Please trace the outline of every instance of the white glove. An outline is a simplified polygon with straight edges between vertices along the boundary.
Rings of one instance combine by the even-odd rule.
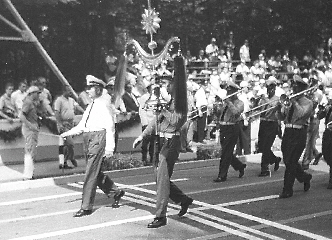
[[[105,150],[104,157],[109,158],[113,156],[113,152],[107,151],[106,152]]]
[[[133,143],[133,148],[135,148],[140,144],[143,139],[142,136],[138,136],[140,137],[137,137]]]

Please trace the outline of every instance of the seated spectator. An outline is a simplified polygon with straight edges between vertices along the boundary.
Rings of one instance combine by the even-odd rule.
[[[243,79],[246,80],[247,80],[247,77],[250,71],[244,60],[241,60],[241,63],[237,65],[236,70],[235,70],[237,74],[237,75],[241,74],[243,75]]]
[[[222,49],[220,49],[218,56],[218,60],[221,62],[219,64],[219,68],[229,67],[227,66],[229,65],[227,56],[225,55],[225,51]]]
[[[20,82],[17,90],[13,92],[11,96],[12,102],[15,106],[19,115],[20,111],[21,112],[22,107],[24,98],[27,96],[26,89],[27,91],[27,82],[25,80]]]
[[[17,110],[15,106],[12,101],[11,96],[13,92],[14,88],[14,84],[10,82],[5,85],[5,93],[1,96],[0,101],[0,118],[9,120],[11,123],[13,120],[13,119],[18,117]]]

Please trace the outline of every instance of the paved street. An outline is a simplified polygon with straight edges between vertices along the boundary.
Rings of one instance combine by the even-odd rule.
[[[147,229],[147,225],[153,218],[155,199],[155,186],[152,168],[143,168],[137,171],[129,172],[112,172],[115,181],[127,191],[119,209],[111,208],[112,201],[100,192],[97,193],[94,211],[92,215],[78,219],[71,217],[80,207],[83,175],[61,177],[52,181],[44,179],[12,183],[3,183],[0,196],[0,208],[2,213],[0,217],[1,239],[137,239],[293,239],[328,239],[332,238],[331,222],[332,218],[331,201],[332,191],[326,189],[328,179],[327,166],[321,161],[318,166],[311,166],[310,171],[313,175],[312,188],[307,192],[303,192],[303,184],[295,182],[294,195],[291,199],[277,199],[282,187],[284,167],[282,165],[279,171],[272,173],[271,177],[259,178],[259,157],[252,156],[247,158],[247,168],[243,179],[238,179],[238,173],[231,169],[226,183],[215,183],[211,181],[217,174],[218,161],[213,160],[198,162],[177,164],[176,169],[172,178],[181,189],[196,200],[184,217],[178,218],[179,206],[169,202],[168,224],[158,229]],[[28,184],[17,191],[19,184]]]

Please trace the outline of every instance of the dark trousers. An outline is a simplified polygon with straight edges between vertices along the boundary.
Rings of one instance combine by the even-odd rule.
[[[332,130],[326,129],[325,130],[323,134],[322,141],[322,152],[324,159],[329,166],[331,167],[332,165]]]
[[[205,132],[207,117],[207,113],[203,113],[203,116],[201,117],[197,117],[197,142],[203,142],[203,141],[205,138]]]
[[[115,133],[114,138],[115,136],[115,142],[114,153],[116,153],[117,149],[118,141],[119,137],[119,133],[118,130],[117,123],[115,123]]]
[[[161,148],[159,156],[159,161],[155,163],[155,169],[157,185],[157,192],[156,213],[156,217],[165,217],[166,215],[169,197],[173,202],[178,203],[186,202],[188,200],[188,196],[183,193],[170,179],[172,175],[175,163],[179,156],[180,150],[180,136],[173,136],[171,139],[161,138],[160,141]]]
[[[269,164],[273,164],[277,162],[279,160],[278,159],[274,154],[271,149],[272,146],[275,140],[275,138],[278,133],[278,126],[279,126],[277,121],[265,121],[261,120],[260,123],[258,135],[258,146],[259,150],[262,154],[261,163],[261,172],[264,172],[269,171]]]
[[[247,155],[251,154],[251,124],[249,121],[248,126],[246,126],[244,125],[244,121],[240,121],[239,126],[240,126],[239,130],[239,134],[237,142],[236,150],[236,154],[239,155],[243,155],[241,154]]]
[[[304,172],[300,164],[299,165],[299,160],[303,151],[305,147],[306,142],[307,130],[306,128],[298,129],[289,128],[285,128],[285,130],[282,141],[281,145],[281,149],[283,154],[283,160],[285,164],[286,168],[284,175],[284,185],[283,192],[293,193],[293,186],[296,178],[300,183],[305,181],[310,175]]]
[[[101,166],[105,150],[106,140],[106,131],[89,132],[83,134],[83,142],[84,152],[86,160],[86,168],[83,188],[82,201],[81,209],[86,210],[92,210],[95,198],[97,186],[108,195],[112,191],[118,190],[117,186],[114,183],[110,178],[101,171]]]
[[[142,140],[141,148],[142,156],[142,161],[148,162],[147,161],[147,155],[149,152],[150,162],[152,162],[153,161],[155,144],[155,135],[150,135],[146,137]],[[147,125],[143,126],[142,127],[142,132],[146,129]]]
[[[223,178],[228,176],[227,175],[230,164],[235,170],[239,170],[243,167],[243,163],[233,154],[234,148],[237,142],[239,134],[240,128],[241,127],[237,124],[233,125],[225,125],[227,126],[221,125],[220,128],[220,133],[221,155],[219,168],[219,172],[218,176]]]

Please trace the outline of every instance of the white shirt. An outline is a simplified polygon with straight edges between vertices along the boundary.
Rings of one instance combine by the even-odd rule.
[[[21,111],[23,104],[23,102],[24,98],[28,95],[27,94],[26,92],[22,92],[22,91],[18,89],[19,90],[14,91],[11,96],[12,102],[19,111]]]
[[[206,96],[205,90],[201,87],[197,90],[197,91],[194,96],[194,98],[196,102],[196,107],[199,108],[203,106],[207,106],[208,104],[208,102]]]
[[[246,62],[250,62],[250,54],[249,47],[245,46],[247,45],[242,45],[244,46],[241,46],[240,51],[240,59],[246,61]]]
[[[150,107],[147,102],[157,100],[156,96],[154,94],[146,93],[143,95],[138,99],[139,103],[139,113],[141,121],[142,126],[146,126],[147,125],[152,121],[153,121],[155,116],[154,114],[154,110],[151,108]]]
[[[85,111],[79,124],[67,132],[65,133],[68,135],[76,135],[80,134],[84,132],[88,132],[106,130],[106,144],[105,153],[113,153],[115,145],[114,135],[115,133],[114,117],[111,108],[109,98],[105,97],[104,95],[93,100],[93,102],[89,104]]]

